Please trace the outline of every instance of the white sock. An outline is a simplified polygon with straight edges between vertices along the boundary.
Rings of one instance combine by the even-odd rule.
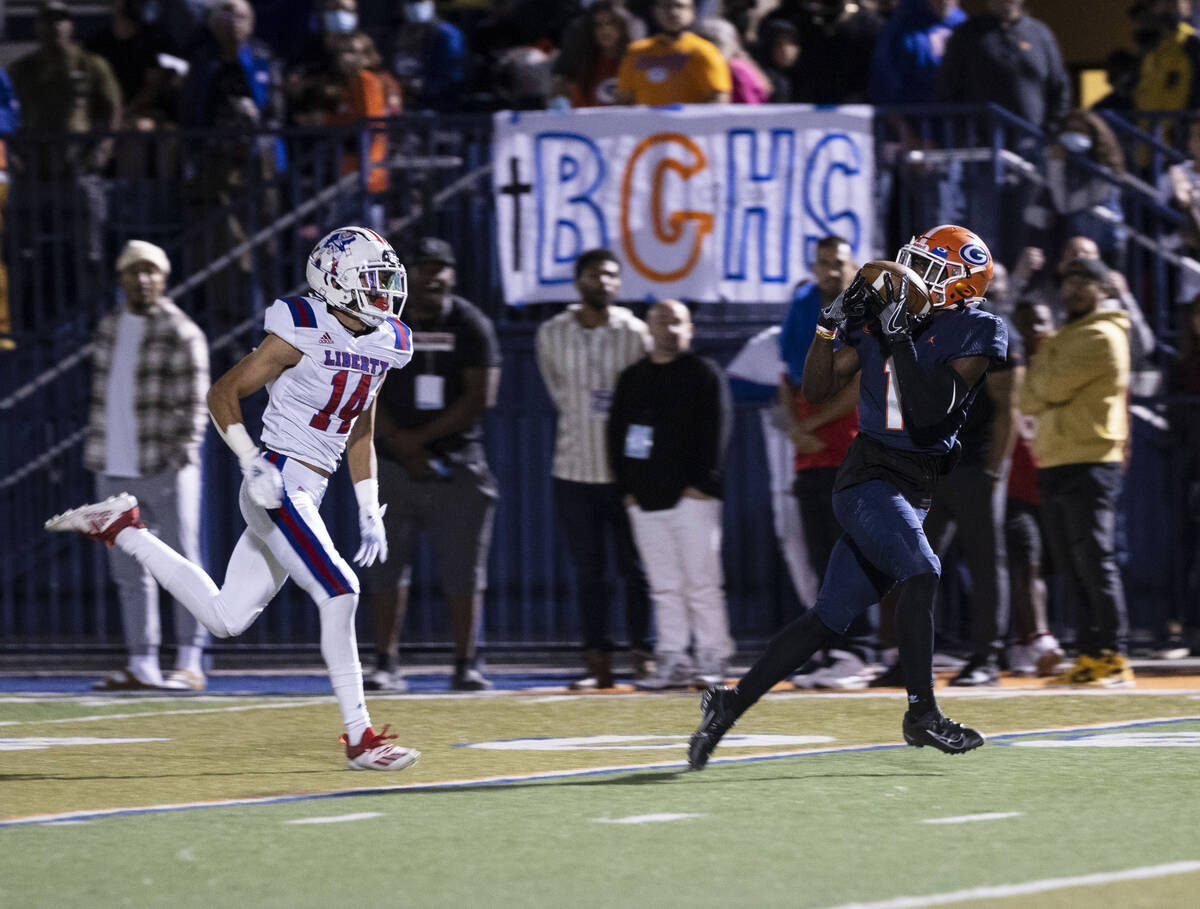
[[[131,655],[128,664],[128,671],[145,684],[161,686],[163,681],[157,655]]]
[[[203,648],[190,645],[182,645],[177,648],[176,664],[175,669],[203,674],[202,665]]]
[[[347,731],[347,737],[350,745],[357,745],[371,723],[365,702],[361,664],[359,660],[354,621],[358,600],[356,595],[346,594],[328,599],[319,605],[321,632],[321,650]]]
[[[147,530],[132,527],[122,530],[114,541],[120,549],[134,558],[149,571],[160,585],[165,589],[214,635],[223,638],[230,636],[230,631],[219,600],[219,589],[205,571],[189,561]]]

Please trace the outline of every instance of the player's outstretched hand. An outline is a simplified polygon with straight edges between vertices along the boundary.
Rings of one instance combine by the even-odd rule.
[[[281,506],[283,495],[283,480],[281,472],[273,465],[267,462],[259,455],[240,462],[250,498],[256,505],[268,509],[276,509]]]
[[[361,545],[353,560],[359,567],[367,568],[377,560],[383,564],[388,559],[388,545],[383,520],[388,505],[384,504],[380,507],[359,506],[359,514]]]
[[[818,320],[820,325],[827,330],[835,331],[841,328],[850,317],[861,317],[863,310],[863,302],[864,294],[868,287],[866,281],[861,275],[857,275],[848,287],[844,290],[829,304],[822,309]]]

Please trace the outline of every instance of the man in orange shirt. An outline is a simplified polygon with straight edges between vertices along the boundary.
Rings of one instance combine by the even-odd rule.
[[[656,0],[653,9],[654,16],[662,31],[656,35],[629,45],[619,70],[615,103],[622,105],[640,104],[653,105],[704,103],[726,103],[730,100],[731,76],[725,59],[714,45],[689,31],[695,20],[694,0]]]

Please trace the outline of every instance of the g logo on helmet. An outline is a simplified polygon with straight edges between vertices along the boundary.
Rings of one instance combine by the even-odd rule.
[[[971,266],[982,267],[988,264],[990,257],[988,251],[979,245],[974,243],[970,243],[965,245],[960,249],[959,254],[960,258]]]

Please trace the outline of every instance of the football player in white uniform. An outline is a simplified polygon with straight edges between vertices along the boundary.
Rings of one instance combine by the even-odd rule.
[[[265,314],[265,340],[212,386],[207,401],[216,428],[237,457],[244,476],[238,503],[248,526],[234,548],[221,589],[202,570],[153,536],[139,521],[136,498],[125,493],[57,515],[45,523],[48,530],[80,532],[126,551],[218,638],[244,632],[290,576],[316,603],[320,613],[321,649],[347,730],[343,738],[350,769],[400,770],[416,762],[419,752],[391,744],[387,731],[373,732],[366,707],[354,623],[360,588],[354,572],[336,550],[318,511],[330,476],[345,452],[359,506],[361,545],[353,561],[363,567],[388,556],[378,492],[374,443],[374,402],[388,370],[403,367],[412,357],[411,333],[398,317],[407,295],[405,271],[390,245],[376,233],[363,227],[343,227],[322,238],[309,257],[306,275],[311,295],[275,300]],[[270,398],[263,417],[262,450],[252,441],[244,425],[240,400],[266,386]]]

